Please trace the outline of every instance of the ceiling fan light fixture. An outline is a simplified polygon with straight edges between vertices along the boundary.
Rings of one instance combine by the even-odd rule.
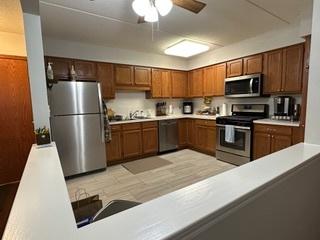
[[[158,11],[161,16],[166,16],[171,10],[173,6],[172,0],[155,0],[155,7],[156,7]]]
[[[210,48],[209,46],[198,42],[187,40],[183,40],[179,42],[168,48],[164,51],[166,53],[164,54],[170,55],[188,58],[189,57],[208,51]]]
[[[146,13],[150,12],[151,5],[149,0],[134,0],[132,3],[132,7],[136,14],[142,17],[146,15]]]
[[[151,7],[146,14],[144,18],[145,21],[148,22],[157,22],[159,18],[158,13],[158,12],[155,6],[151,6]]]

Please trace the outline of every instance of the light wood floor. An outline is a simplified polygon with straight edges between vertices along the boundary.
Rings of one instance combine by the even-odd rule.
[[[74,193],[80,188],[85,188],[90,195],[99,194],[102,200],[104,205],[111,201],[116,199],[129,200],[141,202],[145,202],[187,186],[220,173],[236,167],[232,165],[217,160],[213,157],[190,150],[183,150],[159,156],[170,161],[172,164],[156,169],[134,175],[126,169],[120,165],[108,167],[106,171],[85,176],[73,179],[67,181],[67,185],[71,201],[75,200]]]

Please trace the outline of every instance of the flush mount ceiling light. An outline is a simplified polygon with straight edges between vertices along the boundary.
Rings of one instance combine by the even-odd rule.
[[[166,53],[164,54],[170,55],[188,58],[189,57],[208,51],[210,47],[207,45],[201,43],[188,40],[184,40],[168,48],[164,51]]]
[[[171,0],[134,0],[132,3],[132,7],[136,14],[140,16],[145,18],[143,19],[147,22],[157,22],[159,18],[158,14],[162,15],[160,16],[165,16],[171,11],[173,4]]]

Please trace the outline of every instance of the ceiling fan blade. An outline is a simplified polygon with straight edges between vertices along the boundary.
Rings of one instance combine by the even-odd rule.
[[[144,20],[144,17],[139,16],[137,23],[139,24],[147,22]]]
[[[177,5],[178,6],[188,10],[192,12],[197,14],[198,13],[206,6],[206,4],[202,2],[195,0],[173,0],[173,4]]]

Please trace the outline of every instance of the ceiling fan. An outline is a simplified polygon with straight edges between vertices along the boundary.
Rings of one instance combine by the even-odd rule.
[[[159,19],[159,15],[164,16],[168,14],[171,10],[173,6],[174,5],[175,5],[190,11],[196,14],[198,14],[206,5],[205,3],[195,0],[134,0],[132,3],[132,7],[136,14],[140,15],[139,16],[138,20],[138,24],[148,22],[157,22]]]

